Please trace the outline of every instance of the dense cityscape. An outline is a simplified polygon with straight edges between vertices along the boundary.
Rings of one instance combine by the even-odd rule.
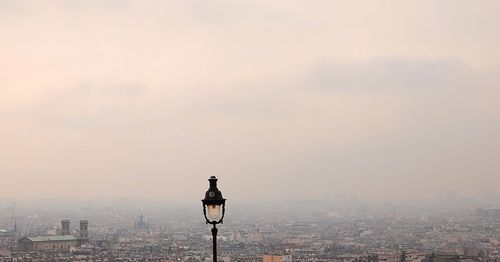
[[[344,200],[288,201],[280,204],[257,207],[252,205],[229,205],[224,224],[220,225],[218,239],[219,261],[260,261],[267,262],[316,261],[385,262],[458,261],[466,262],[479,261],[500,261],[500,209],[485,207],[480,208],[460,207],[458,200],[439,204],[432,207],[406,206],[389,203],[371,205],[355,199]],[[167,207],[140,201],[105,202],[98,204],[81,203],[55,205],[44,202],[26,208],[19,204],[4,205],[0,227],[0,261],[211,261],[212,238],[209,225],[205,224],[201,210],[194,207]]]
[[[138,0],[0,0],[0,262],[112,262],[116,261],[153,262],[500,262],[500,0]]]

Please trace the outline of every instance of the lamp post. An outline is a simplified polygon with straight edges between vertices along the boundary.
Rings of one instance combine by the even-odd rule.
[[[211,230],[213,238],[213,261],[217,262],[217,231],[216,225],[224,222],[223,221],[225,210],[225,203],[226,199],[223,198],[221,191],[217,187],[217,181],[218,179],[214,176],[212,176],[208,179],[209,183],[209,188],[205,194],[205,198],[201,200],[203,205],[203,211],[207,224],[212,224],[213,228]]]

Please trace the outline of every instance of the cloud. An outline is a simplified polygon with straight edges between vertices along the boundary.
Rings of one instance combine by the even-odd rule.
[[[326,112],[333,108],[340,98],[359,99],[371,96],[375,99],[385,96],[402,99],[409,99],[409,103],[420,101],[420,99],[445,99],[441,96],[446,94],[450,100],[455,96],[477,89],[472,84],[480,78],[477,72],[458,59],[426,59],[395,57],[378,57],[380,58],[354,62],[338,59],[322,59],[318,61],[312,61],[306,65],[285,74],[262,77],[255,79],[246,79],[242,82],[234,82],[225,86],[211,85],[209,89],[199,89],[199,99],[194,103],[189,105],[202,114],[208,114],[212,113],[221,114],[231,117],[253,117],[257,116],[263,119],[278,119],[284,116],[307,110],[318,110]]]
[[[146,95],[147,90],[147,86],[143,84],[132,82],[131,83],[117,84],[112,85],[107,87],[100,88],[99,91],[102,95],[113,97],[138,97]]]
[[[334,89],[348,91],[363,89],[365,91],[371,92],[375,89],[382,90],[413,89],[414,91],[447,87],[455,81],[460,78],[463,72],[468,70],[463,63],[455,59],[443,59],[439,60],[419,59],[412,59],[397,57],[387,57],[365,61],[343,63],[332,59],[319,62],[313,66],[305,80],[304,85],[321,90],[330,90]]]
[[[479,192],[483,186],[480,181],[494,181],[494,171],[500,168],[494,161],[496,146],[499,142],[493,134],[499,131],[499,110],[495,99],[500,91],[495,87],[498,80],[495,70],[477,70],[462,62],[452,59],[440,59],[428,60],[389,57],[355,62],[343,61],[321,62],[321,69],[317,69],[319,64],[313,61],[302,74],[293,74],[230,84],[231,88],[219,88],[217,93],[206,92],[193,108],[197,115],[212,119],[222,119],[229,124],[218,130],[227,136],[247,139],[249,143],[233,142],[245,151],[252,152],[262,149],[258,157],[254,156],[245,161],[250,170],[256,170],[272,184],[282,184],[283,188],[294,188],[293,192],[314,196],[314,189],[327,193],[331,185],[339,185],[337,189],[345,193],[356,191],[366,194],[421,196],[425,192],[437,192],[444,187],[463,192]],[[395,186],[409,181],[422,191],[408,192]],[[455,177],[460,177],[462,182],[449,182]],[[238,152],[230,158],[239,161]],[[272,178],[264,175],[273,173]]]
[[[2,171],[12,180],[18,174],[43,184],[66,177],[86,176],[90,179],[103,179],[98,187],[89,180],[85,185],[95,189],[98,194],[110,196],[106,188],[121,180],[123,190],[115,194],[150,191],[168,180],[180,188],[189,186],[192,179],[204,178],[203,171],[212,170],[226,179],[228,188],[237,188],[241,182],[252,184],[254,179],[264,179],[268,182],[262,192],[262,197],[290,196],[313,197],[319,192],[328,192],[334,184],[337,191],[364,195],[393,194],[420,195],[439,191],[441,186],[452,187],[460,191],[479,192],[483,186],[474,180],[494,182],[493,172],[500,167],[492,160],[496,154],[499,110],[495,99],[499,94],[495,86],[498,80],[494,71],[477,71],[462,63],[438,59],[433,61],[390,57],[356,62],[321,62],[321,71],[316,60],[290,73],[218,84],[195,85],[174,93],[169,92],[172,86],[151,86],[132,81],[80,81],[65,89],[49,92],[35,104],[1,114],[3,122],[9,124],[2,131],[3,144],[8,148],[20,148],[4,154]],[[396,186],[409,180],[417,187],[427,187],[426,191],[404,192]],[[459,176],[461,182],[449,182],[452,174]],[[235,196],[245,198],[246,192],[230,192]],[[72,190],[84,195],[84,188]],[[418,82],[411,86],[406,84],[413,79]],[[21,159],[31,164],[21,167]],[[345,84],[337,86],[340,77]],[[438,182],[427,186],[431,179]]]

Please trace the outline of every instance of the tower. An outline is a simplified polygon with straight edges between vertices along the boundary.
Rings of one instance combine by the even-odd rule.
[[[148,223],[145,222],[144,217],[142,213],[142,211],[138,217],[137,216],[137,221],[135,223],[135,225],[134,223],[136,229],[148,229],[149,226]]]
[[[88,240],[88,220],[80,220],[80,239],[84,242]]]
[[[61,235],[70,235],[70,221],[68,220],[62,220],[61,223]]]
[[[13,227],[13,232],[16,232],[17,230],[17,218],[15,212],[16,203],[17,202],[13,201],[11,209],[11,216],[14,224]]]

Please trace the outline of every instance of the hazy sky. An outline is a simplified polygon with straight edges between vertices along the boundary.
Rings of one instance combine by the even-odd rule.
[[[153,197],[200,200],[208,186],[207,177],[217,175],[225,197],[236,201],[272,198],[318,198],[343,193],[369,197],[424,197],[442,192],[470,195],[500,191],[500,1],[421,0],[409,1],[232,1],[165,1],[91,0],[37,1],[0,0],[0,197]]]

